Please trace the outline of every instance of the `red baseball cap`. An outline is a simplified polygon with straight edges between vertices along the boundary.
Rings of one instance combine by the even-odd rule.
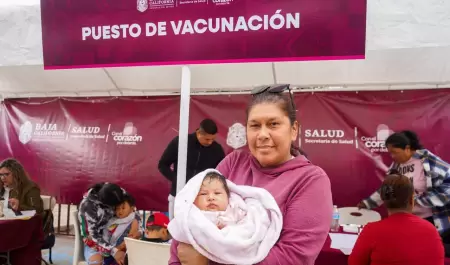
[[[155,213],[154,213],[148,217],[146,224],[146,227],[153,226],[159,226],[165,228],[167,228],[170,221],[168,217],[165,214],[159,212]]]

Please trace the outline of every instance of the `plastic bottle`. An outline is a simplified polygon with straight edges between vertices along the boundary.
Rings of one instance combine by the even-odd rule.
[[[340,216],[338,209],[339,208],[335,205],[334,204],[333,210],[333,214],[331,226],[331,231],[334,232],[339,232],[340,230],[339,220]]]

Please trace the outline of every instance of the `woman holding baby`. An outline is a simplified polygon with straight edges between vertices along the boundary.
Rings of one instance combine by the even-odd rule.
[[[81,234],[84,244],[84,257],[89,265],[115,264],[124,265],[126,258],[125,245],[122,239],[126,236],[134,238],[140,238],[143,232],[141,223],[140,215],[135,213],[134,200],[124,189],[117,185],[112,183],[98,183],[88,190],[84,195],[79,207],[79,218]]]
[[[325,172],[320,168],[312,164],[293,144],[297,138],[299,126],[296,116],[295,105],[288,85],[258,87],[252,91],[252,97],[247,110],[247,141],[250,152],[236,151],[228,155],[216,169],[236,185],[246,185],[265,189],[272,195],[279,207],[282,217],[282,228],[278,239],[266,256],[259,264],[264,265],[313,265],[322,248],[328,234],[332,213],[332,200],[330,182]],[[171,247],[171,257],[168,265],[184,264],[215,264],[200,254],[190,245],[174,241]],[[210,181],[201,185],[205,187],[214,183]],[[290,93],[283,93],[288,89]]]

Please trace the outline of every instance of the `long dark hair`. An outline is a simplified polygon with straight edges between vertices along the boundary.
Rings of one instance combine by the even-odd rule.
[[[11,158],[8,158],[0,163],[0,169],[4,168],[8,169],[11,173],[14,180],[14,189],[16,189],[20,197],[22,195],[24,187],[30,183],[31,181],[28,174],[25,169],[20,162],[15,159]]]
[[[275,104],[286,114],[289,120],[292,127],[297,120],[296,113],[295,104],[294,102],[290,102],[290,98],[284,93],[276,93],[265,92],[253,95],[248,105],[246,113],[248,119],[249,114],[251,110],[255,105],[262,104],[266,103]],[[293,142],[292,141],[290,151],[291,155],[294,156],[302,155],[306,156],[306,153]]]
[[[115,207],[123,203],[126,199],[126,193],[121,187],[116,184],[112,183],[97,183],[91,187],[92,191],[96,194],[99,201],[105,205],[112,207]]]
[[[410,149],[415,151],[418,150],[423,149],[423,148],[417,135],[415,132],[407,130],[403,130],[405,131],[397,132],[391,135],[386,139],[385,144],[387,146],[389,145],[395,148],[399,148],[404,149],[409,145]]]

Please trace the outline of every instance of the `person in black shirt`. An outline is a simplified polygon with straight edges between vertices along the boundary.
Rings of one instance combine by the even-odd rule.
[[[143,241],[151,242],[156,243],[164,243],[169,241],[171,237],[167,228],[169,223],[169,218],[165,215],[162,213],[157,213],[151,214],[147,220],[145,232],[142,238]]]
[[[225,156],[222,146],[215,141],[215,139],[218,131],[216,123],[210,119],[205,119],[200,123],[200,127],[193,133],[188,136],[186,182],[187,182],[198,173],[210,168],[215,168]],[[179,139],[177,135],[169,144],[165,150],[159,162],[158,166],[159,170],[168,180],[172,182],[169,198],[169,209],[170,219],[173,219],[173,213],[174,197],[176,196],[177,178],[178,145]]]

